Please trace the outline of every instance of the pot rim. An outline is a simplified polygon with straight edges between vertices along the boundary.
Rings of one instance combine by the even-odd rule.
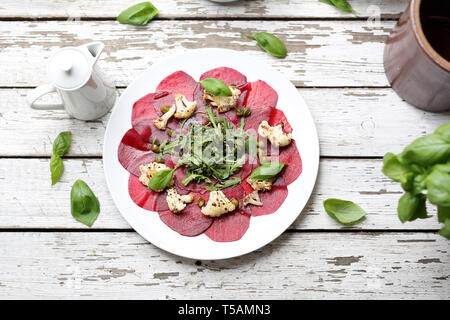
[[[419,46],[430,59],[433,62],[446,71],[450,73],[450,62],[443,58],[431,45],[425,36],[422,26],[420,18],[420,7],[423,0],[411,0],[410,10],[410,15],[412,18],[412,25],[414,30],[414,34],[417,42],[418,42]]]

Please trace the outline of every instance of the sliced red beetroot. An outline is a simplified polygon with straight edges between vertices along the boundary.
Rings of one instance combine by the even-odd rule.
[[[284,202],[288,194],[288,190],[285,182],[282,176],[279,176],[272,185],[272,189],[268,191],[259,191],[259,197],[264,206],[259,206],[249,205],[245,208],[250,211],[252,216],[259,216],[264,215],[271,214],[278,210]],[[243,186],[246,195],[254,191],[253,190],[246,180],[243,184]]]
[[[234,69],[227,67],[219,67],[208,71],[204,73],[200,76],[200,80],[203,80],[207,78],[215,78],[221,80],[227,84],[228,86],[233,85],[240,87],[244,86],[247,81],[246,76]]]
[[[252,109],[257,109],[265,107],[272,109],[276,107],[278,99],[278,95],[274,89],[265,82],[261,80],[256,81],[248,83],[247,88],[248,91],[247,98],[244,104]]]
[[[238,210],[223,215],[214,219],[214,221],[211,226],[207,229],[205,233],[208,237],[214,241],[219,242],[230,242],[240,240],[245,233],[249,227],[250,223],[250,216],[241,210],[239,208]]]
[[[157,92],[159,93],[149,94],[140,99],[134,104],[132,114],[132,126],[146,141],[150,141],[150,137],[155,137],[161,142],[169,138],[167,129],[174,129],[178,128],[178,119],[171,118],[168,122],[166,130],[160,130],[154,125],[153,121],[162,115],[161,107],[168,105],[170,106],[174,104],[174,100],[173,95],[167,92]]]
[[[285,181],[286,185],[288,185],[295,181],[298,178],[302,171],[302,161],[294,139],[292,142],[287,146],[279,149],[279,155],[272,155],[268,157],[273,161],[277,161],[284,162],[286,165],[283,170],[282,175]]]
[[[174,213],[169,210],[159,212],[159,216],[164,223],[173,230],[184,236],[196,236],[202,233],[210,227],[214,220],[214,219],[206,216],[201,212],[201,208],[198,206],[196,202],[199,196],[198,194],[193,193],[194,199],[193,203],[187,205],[184,210],[177,214]]]
[[[281,124],[282,124],[283,128],[283,131],[287,133],[291,133],[293,130],[286,117],[283,112],[279,109],[274,109],[272,112],[271,116],[269,121],[268,121],[270,126],[275,126]]]
[[[129,194],[132,200],[140,207],[147,210],[151,211],[155,211],[155,205],[158,194],[156,192],[149,189],[139,181],[139,178],[131,174],[130,175],[128,185]]]
[[[264,120],[268,121],[269,120],[272,113],[272,108],[267,106],[263,106],[256,109],[252,109],[252,113],[249,117],[245,118],[245,124],[244,129],[247,130],[251,130],[255,133],[257,133],[257,130],[261,122]]]
[[[118,148],[118,159],[122,166],[128,171],[136,176],[140,176],[139,166],[143,164],[147,164],[155,160],[155,154],[150,149],[150,144],[141,137],[134,129],[130,129],[124,135]]]
[[[254,156],[247,155],[246,158],[246,160],[244,164],[240,170],[234,175],[238,177],[239,177],[243,180],[247,178],[253,171],[255,168],[259,166],[257,158],[253,157]]]
[[[182,71],[176,71],[162,80],[159,84],[156,91],[158,92],[162,91],[166,91],[173,94],[181,94],[185,96],[191,102],[193,98],[193,93],[197,85],[197,81],[194,80],[191,76],[186,73]]]

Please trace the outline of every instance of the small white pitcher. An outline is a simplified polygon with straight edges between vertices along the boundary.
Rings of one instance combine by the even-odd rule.
[[[54,53],[49,62],[48,73],[51,84],[47,84],[39,86],[30,92],[28,96],[28,101],[31,108],[41,110],[48,110],[65,109],[67,113],[75,118],[82,120],[92,120],[100,118],[108,112],[113,106],[117,96],[114,83],[106,76],[102,72],[96,64],[105,44],[98,42],[94,42],[77,47],[69,47],[63,48]],[[57,92],[61,98],[62,104],[36,104],[35,101],[47,93]]]

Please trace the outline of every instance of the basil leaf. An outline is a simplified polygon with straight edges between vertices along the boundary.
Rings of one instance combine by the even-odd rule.
[[[221,80],[214,78],[206,78],[208,79],[201,80],[200,83],[204,89],[210,93],[215,96],[231,96],[232,94],[231,89]]]
[[[357,13],[348,2],[347,0],[330,0],[334,6],[341,10],[345,12]]]
[[[427,193],[427,197],[430,202],[437,205],[445,207],[450,207],[450,163],[444,164],[435,165],[432,170],[430,174],[426,177]]]
[[[418,218],[428,218],[426,210],[426,206],[425,202],[426,198],[423,194],[414,195],[413,193],[407,192],[400,198],[397,210],[400,221],[403,223],[407,221],[412,221]]]
[[[447,161],[450,157],[450,143],[445,140],[441,135],[436,134],[432,134],[417,139],[413,141],[410,145],[405,148],[401,154],[402,160],[407,164],[416,164],[420,166],[429,166]]]
[[[444,227],[437,233],[440,235],[450,240],[450,219],[446,219]]]
[[[148,184],[148,188],[155,191],[159,191],[165,188],[171,181],[174,175],[174,169],[166,169],[160,171],[155,175],[151,178]]]
[[[52,184],[53,185],[57,183],[62,175],[64,169],[63,162],[60,156],[56,155],[53,155],[50,160],[50,168]]]
[[[261,32],[251,35],[247,35],[248,38],[252,38],[256,40],[260,47],[268,53],[277,58],[282,58],[286,57],[287,53],[286,47],[282,41],[274,35],[266,32]]]
[[[285,165],[285,163],[281,162],[267,162],[269,163],[265,163],[253,170],[252,174],[250,176],[251,179],[256,180],[267,180],[272,178],[279,174]]]
[[[70,147],[71,143],[71,133],[70,131],[60,132],[59,134],[56,138],[53,143],[53,154],[58,156],[62,156],[67,153]]]
[[[450,122],[448,123],[443,125],[436,129],[434,133],[439,135],[444,138],[447,142],[450,142]]]
[[[438,206],[438,221],[442,223],[444,222],[448,219],[450,219],[450,207],[446,207]]]
[[[393,180],[401,183],[404,190],[409,191],[413,186],[414,173],[407,167],[400,162],[398,157],[392,153],[386,153],[383,159],[383,165],[382,172],[387,176]]]
[[[156,16],[159,12],[155,6],[149,2],[141,2],[143,3],[136,4],[121,12],[117,18],[118,22],[122,24],[129,24],[136,25],[140,26],[145,25]]]
[[[366,214],[364,210],[359,206],[353,202],[344,200],[336,199],[326,199],[323,203],[325,209],[328,215],[335,220],[340,223],[346,225],[352,225],[358,222],[364,218]]]
[[[97,218],[100,211],[100,206],[99,202],[97,198],[89,187],[85,182],[81,180],[77,180],[72,187],[71,194],[71,212],[73,217],[78,221],[90,227],[91,227]]]

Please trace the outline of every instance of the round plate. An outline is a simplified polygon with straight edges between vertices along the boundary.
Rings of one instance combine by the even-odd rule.
[[[319,162],[319,142],[313,119],[304,101],[294,86],[281,73],[252,57],[235,51],[220,49],[198,49],[174,56],[154,65],[137,78],[125,91],[115,105],[106,129],[104,141],[103,160],[107,184],[115,204],[128,223],[143,237],[160,248],[182,257],[204,260],[230,258],[251,252],[269,243],[285,231],[296,219],[308,201],[316,180]],[[134,102],[148,93],[154,92],[159,82],[165,77],[178,70],[184,71],[197,80],[204,71],[223,66],[234,68],[247,76],[248,81],[263,80],[275,89],[279,96],[277,107],[283,111],[293,128],[293,137],[296,141],[303,163],[303,171],[298,179],[288,186],[288,197],[279,209],[273,214],[251,218],[249,229],[239,241],[222,243],[213,241],[203,234],[195,237],[185,237],[172,230],[161,221],[158,214],[138,207],[131,199],[128,192],[128,179],[130,174],[119,164],[117,152],[119,144],[125,132],[131,128],[131,115]]]

